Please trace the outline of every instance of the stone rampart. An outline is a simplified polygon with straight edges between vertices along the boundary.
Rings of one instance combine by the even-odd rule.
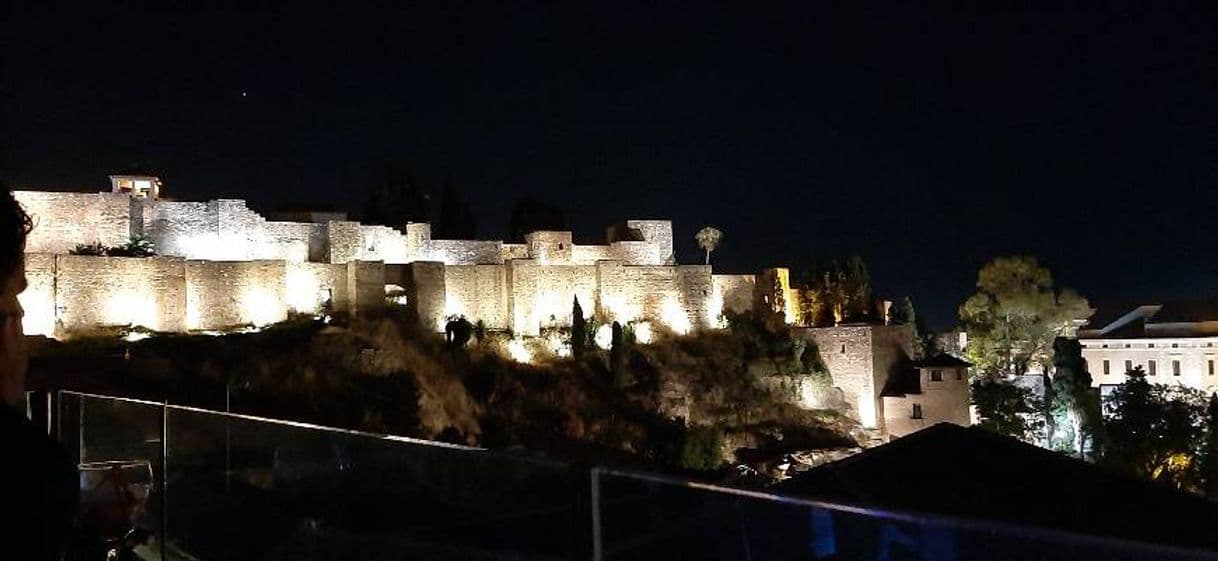
[[[55,295],[56,325],[65,332],[86,330],[109,325],[140,325],[154,330],[179,331],[184,329],[187,315],[185,307],[186,300],[185,263],[183,259],[170,257],[134,258],[58,255],[55,259]]]
[[[724,311],[738,314],[751,311],[753,306],[756,288],[755,276],[746,274],[714,274],[712,278],[713,288],[713,298],[717,299],[720,308]]]
[[[286,264],[282,261],[246,261],[236,262],[191,260],[186,262],[186,329],[193,330],[222,329],[245,324],[263,325],[286,319],[288,310],[285,294]]]
[[[508,323],[506,267],[499,265],[460,265],[445,267],[445,317],[455,315],[464,316],[472,322],[482,321],[489,329],[505,329],[510,327]]]
[[[26,251],[30,253],[67,253],[80,244],[100,243],[107,246],[124,245],[131,237],[131,216],[130,197],[124,194],[23,191],[15,191],[14,196],[32,218],[35,226],[27,238]]]

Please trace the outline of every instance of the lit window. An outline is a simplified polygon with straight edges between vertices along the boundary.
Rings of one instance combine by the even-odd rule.
[[[1156,360],[1148,360],[1148,375],[1153,376],[1157,374],[1156,364]]]
[[[938,382],[942,382],[942,374],[941,370],[931,370],[930,377],[931,381]]]
[[[1109,375],[1110,373],[1110,364],[1109,360],[1103,360],[1102,364],[1103,374],[1105,375]]]
[[[1172,360],[1172,370],[1174,376],[1181,376],[1180,360]]]
[[[923,419],[922,405],[916,403],[912,405],[912,412],[911,419]]]

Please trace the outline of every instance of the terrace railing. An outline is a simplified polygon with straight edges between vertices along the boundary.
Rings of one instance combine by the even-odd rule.
[[[991,523],[802,500],[638,472],[584,467],[473,448],[140,400],[62,391],[56,401],[54,431],[80,466],[84,508],[111,533],[133,525],[149,530],[151,537],[141,553],[145,558],[217,560],[407,559],[728,560],[828,559],[893,560],[1218,560],[1218,554]]]

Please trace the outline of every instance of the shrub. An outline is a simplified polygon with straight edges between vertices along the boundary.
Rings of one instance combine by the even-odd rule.
[[[702,471],[710,471],[718,468],[723,464],[722,450],[724,443],[724,436],[721,430],[715,427],[699,427],[688,430],[685,434],[681,449],[680,464],[684,468]]]
[[[99,242],[95,242],[91,244],[77,244],[69,253],[72,255],[99,256],[103,256],[107,255],[107,248]]]

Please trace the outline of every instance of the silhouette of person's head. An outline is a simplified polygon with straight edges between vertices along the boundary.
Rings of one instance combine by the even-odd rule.
[[[0,185],[3,192],[0,196],[0,398],[9,406],[20,407],[24,393],[25,376],[27,367],[27,357],[22,322],[23,310],[16,296],[26,289],[24,254],[26,236],[32,230],[32,221],[15,199],[12,193],[6,186]]]

